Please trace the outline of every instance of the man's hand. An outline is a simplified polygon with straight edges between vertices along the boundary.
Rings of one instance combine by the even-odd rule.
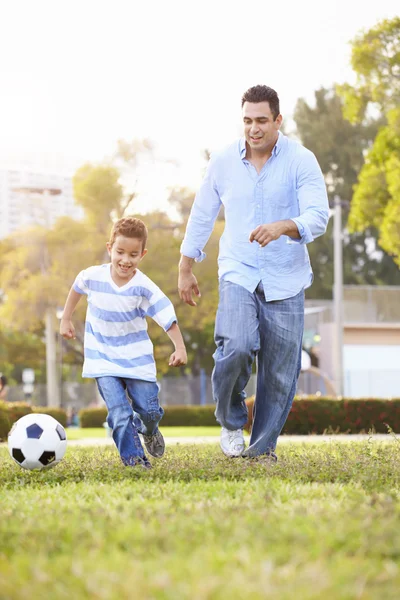
[[[76,338],[74,325],[73,324],[71,320],[65,319],[61,319],[60,326],[60,335],[66,339],[74,339]]]
[[[272,241],[277,240],[282,235],[287,235],[290,237],[298,239],[300,236],[295,222],[289,219],[266,224],[260,225],[251,232],[249,239],[250,242],[256,241],[262,247],[264,247]]]
[[[169,361],[169,366],[177,367],[182,366],[187,364],[187,354],[185,348],[179,348],[175,350],[175,352],[171,354]]]
[[[201,296],[200,292],[196,278],[191,270],[186,270],[179,270],[178,286],[179,296],[183,301],[191,306],[196,306],[196,303],[193,298],[193,292],[197,297]]]

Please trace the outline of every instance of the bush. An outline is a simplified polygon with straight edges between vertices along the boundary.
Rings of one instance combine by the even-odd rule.
[[[215,426],[217,423],[214,415],[215,405],[197,406],[178,405],[176,406],[165,407],[165,413],[161,422],[161,426]]]
[[[22,402],[7,402],[6,404],[9,417],[11,425],[17,421],[22,417],[33,412],[32,407],[28,403]]]
[[[213,426],[217,424],[215,419],[214,412],[215,408],[214,405],[208,406],[191,406],[184,405],[180,406],[175,406],[165,407],[165,413],[161,422],[161,426]],[[107,408],[88,408],[80,411],[79,414],[80,423],[82,428],[95,427],[101,427],[105,421],[107,416]]]
[[[5,403],[0,401],[0,441],[2,441],[6,440],[11,427],[11,423],[9,418],[8,411],[5,405]]]
[[[107,408],[88,408],[86,409],[82,409],[79,413],[79,420],[81,428],[91,428],[102,427],[104,422],[106,421],[107,413]]]
[[[373,430],[379,433],[387,433],[389,426],[395,433],[400,433],[400,399],[373,399],[365,398],[355,399],[323,397],[308,397],[295,399],[282,433],[287,434],[324,434],[327,430],[343,433],[361,433]],[[248,420],[245,427],[247,431],[251,430],[253,415],[254,396],[246,400],[249,412]]]
[[[56,407],[38,406],[33,407],[33,412],[37,413],[46,414],[51,416],[59,422],[63,427],[67,427],[67,414],[65,410],[61,408]]]

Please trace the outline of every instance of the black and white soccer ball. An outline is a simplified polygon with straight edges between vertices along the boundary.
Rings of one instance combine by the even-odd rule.
[[[28,470],[48,468],[55,466],[63,457],[66,451],[67,441],[65,429],[56,419],[49,415],[36,413],[32,413],[24,416],[17,421],[13,426],[8,437],[8,445],[10,454],[16,463],[23,468]]]

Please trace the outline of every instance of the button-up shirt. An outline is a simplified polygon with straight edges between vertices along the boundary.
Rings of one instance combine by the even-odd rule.
[[[224,150],[211,156],[206,173],[193,205],[181,249],[182,254],[199,262],[205,258],[204,248],[211,234],[222,204],[225,210],[225,229],[220,241],[218,264],[219,278],[238,284],[253,293],[261,280],[267,302],[292,297],[312,283],[313,276],[306,245],[325,232],[329,217],[328,198],[322,173],[314,154],[297,142],[290,139],[279,132],[278,139],[269,158],[259,173],[246,158],[246,143],[243,137]],[[259,225],[288,219],[294,220],[301,238],[295,239],[284,235],[262,248],[257,242],[249,242],[250,233]]]

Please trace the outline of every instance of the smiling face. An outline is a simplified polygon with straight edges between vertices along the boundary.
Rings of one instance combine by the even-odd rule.
[[[134,276],[139,263],[147,252],[147,249],[143,249],[143,240],[132,237],[126,237],[121,235],[117,235],[113,244],[107,243],[107,248],[111,261],[111,275],[114,281],[118,285],[123,285],[129,281]]]
[[[270,152],[278,139],[279,131],[282,121],[282,115],[278,114],[275,120],[270,108],[269,102],[261,102],[253,103],[245,101],[242,110],[245,138],[251,152],[262,155]]]

